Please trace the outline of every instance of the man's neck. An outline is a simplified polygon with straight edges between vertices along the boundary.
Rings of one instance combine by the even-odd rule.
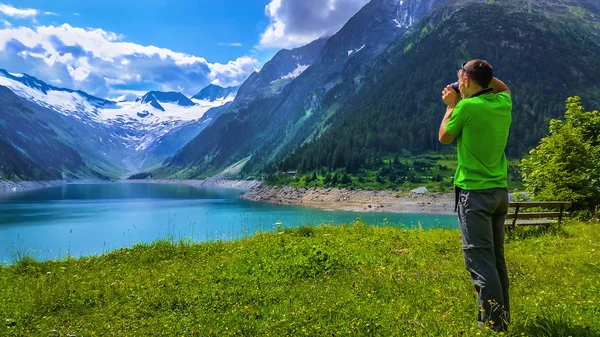
[[[479,86],[471,88],[470,89],[469,87],[466,93],[464,98],[469,98],[474,95],[485,89]]]

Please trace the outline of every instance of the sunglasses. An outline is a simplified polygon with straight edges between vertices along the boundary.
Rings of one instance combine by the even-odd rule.
[[[459,70],[460,71],[465,74],[466,77],[471,78],[471,76],[467,70],[465,68],[465,64],[466,66],[467,62],[464,62]]]

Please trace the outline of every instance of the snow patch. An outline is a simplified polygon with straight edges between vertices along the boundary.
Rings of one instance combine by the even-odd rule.
[[[63,91],[56,91],[50,90],[45,94],[39,90],[32,88],[21,83],[5,77],[0,77],[0,84],[7,87],[17,95],[34,102],[41,106],[55,110],[59,113],[66,116],[70,116],[81,119],[81,115],[86,115],[94,120],[98,118],[97,105],[89,101],[77,93],[71,93]]]
[[[24,76],[23,74],[17,73],[8,72],[8,74],[9,74],[15,77],[20,78]]]
[[[307,69],[309,68],[309,65],[303,65],[297,64],[297,68],[288,74],[283,76],[281,79],[290,79],[298,77],[301,74]]]
[[[10,144],[16,149],[24,155],[29,158],[30,158],[29,155],[26,150],[25,150],[17,145],[11,140],[9,139]]]
[[[409,14],[409,10],[404,10],[400,19],[394,19],[394,21],[396,25],[396,27],[401,28],[407,28],[413,25],[415,21],[415,18],[411,15]]]
[[[361,47],[353,50],[349,50],[348,52],[348,56],[349,56],[353,53],[357,53],[361,51],[366,45],[364,45]]]

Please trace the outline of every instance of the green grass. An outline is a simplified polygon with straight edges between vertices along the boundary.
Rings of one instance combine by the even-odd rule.
[[[37,262],[26,258],[12,266],[0,268],[0,336],[7,336],[252,336],[493,336],[489,331],[478,332],[475,322],[475,296],[462,260],[459,231],[446,229],[414,230],[356,225],[309,227],[263,234],[238,241],[195,244],[162,241],[120,250],[101,256],[58,262]],[[580,224],[566,225],[563,231],[530,230],[509,239],[506,247],[510,273],[513,322],[509,335],[522,336],[600,336],[600,225]]]

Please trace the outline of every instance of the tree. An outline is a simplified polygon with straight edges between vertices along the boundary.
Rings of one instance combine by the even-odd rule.
[[[379,171],[376,176],[376,182],[380,184],[384,184],[385,182],[384,177],[380,175]]]
[[[328,173],[325,174],[323,182],[324,182],[325,186],[329,186],[331,184],[332,180],[332,174],[328,172]]]
[[[345,172],[344,172],[340,181],[340,183],[344,185],[353,183],[349,175]]]
[[[573,201],[575,209],[594,211],[600,203],[600,115],[599,111],[585,112],[578,97],[572,97],[567,100],[567,109],[564,120],[550,120],[550,135],[542,139],[539,145],[530,152],[530,157],[522,160],[521,167],[525,187],[534,199],[561,201],[559,200]]]
[[[334,173],[332,179],[331,183],[333,187],[337,185],[339,180],[338,178],[338,174],[336,173]]]

